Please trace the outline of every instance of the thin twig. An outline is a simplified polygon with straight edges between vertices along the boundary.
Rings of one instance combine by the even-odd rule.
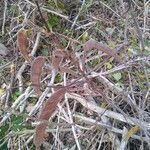
[[[2,35],[6,34],[5,33],[4,29],[5,30],[6,15],[7,8],[7,4],[8,4],[7,0],[5,0],[4,3],[5,3],[4,8],[3,18],[2,31]]]
[[[143,34],[139,27],[139,25],[136,18],[135,19],[135,15],[133,11],[133,6],[131,7],[132,9],[130,9],[131,16],[133,20],[136,30],[140,44],[140,45],[142,52],[145,50],[144,42],[142,34]]]
[[[47,23],[46,22],[44,18],[40,9],[40,8],[39,4],[37,0],[35,0],[35,2],[37,6],[37,8],[41,17],[42,21],[44,22],[45,26],[46,27],[48,32],[50,32],[50,30]]]
[[[103,115],[108,117],[113,118],[122,122],[123,122],[133,125],[139,124],[143,127],[140,128],[145,128],[150,129],[150,124],[147,122],[142,122],[142,121],[131,117],[125,116],[121,115],[123,114],[117,113],[109,110],[103,109],[105,108],[100,108],[100,107],[94,104],[87,101],[83,97],[79,95],[74,93],[75,94],[70,94],[68,93],[66,94],[68,98],[71,98],[76,100],[80,103],[85,107],[86,107],[86,108],[98,113],[98,114]]]
[[[110,10],[116,15],[119,17],[122,17],[120,15],[111,8],[109,8],[111,7],[107,5],[103,2],[101,1],[97,1],[100,3]]]
[[[118,133],[122,135],[124,131],[120,129],[114,127],[105,123],[94,120],[95,119],[87,118],[87,117],[75,114],[74,117],[81,120],[83,122],[93,124],[104,127],[104,128],[108,128],[106,129],[115,133]],[[137,135],[133,135],[132,138],[137,139],[141,141],[146,141],[146,142],[150,141],[150,139],[149,139],[145,137],[141,137]]]
[[[25,92],[20,95],[15,101],[12,105],[11,108],[11,110],[5,114],[0,122],[0,126],[2,126],[5,121],[12,115],[14,110],[18,108],[23,102],[27,100],[27,99],[33,92],[33,90],[31,90],[31,87],[28,87],[25,91]]]
[[[126,135],[128,131],[126,127],[124,127],[122,134],[122,138],[119,150],[125,150],[126,148],[126,146],[128,142],[128,140],[124,140],[124,137],[123,139],[124,135]]]
[[[40,7],[41,10],[46,11],[50,13],[54,14],[60,17],[66,19],[64,20],[68,20],[68,16],[66,16],[54,11],[43,7]],[[33,6],[37,6],[35,4],[28,0],[25,0],[25,1]]]
[[[16,69],[15,71],[16,68],[14,63],[13,62],[10,66],[10,74],[11,72],[10,83],[8,85],[6,93],[5,102],[5,108],[8,108],[9,99],[12,91],[11,87],[12,87],[14,81],[15,75],[15,73]]]
[[[79,16],[80,16],[81,12],[82,11],[85,4],[85,0],[83,0],[82,3],[81,8],[80,8],[78,13],[77,16],[76,16],[74,21],[71,27],[71,31],[73,29],[76,23]]]
[[[72,116],[69,104],[67,96],[65,94],[65,100],[66,104],[69,117],[70,124],[72,124],[72,130],[76,144],[78,148],[78,150],[81,150],[81,147],[78,140],[75,128]],[[66,77],[66,73],[64,73],[64,86],[66,86],[67,82]]]

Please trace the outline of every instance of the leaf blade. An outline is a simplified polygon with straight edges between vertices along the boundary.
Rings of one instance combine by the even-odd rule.
[[[39,94],[41,93],[40,89],[40,85],[41,79],[42,69],[46,60],[45,61],[45,57],[41,56],[39,56],[33,60],[31,67],[31,78],[30,76],[32,84],[32,85],[36,93]]]
[[[28,53],[29,53],[28,44],[27,35],[25,30],[23,29],[19,31],[17,37],[17,41],[19,50],[24,58],[26,60],[31,63],[32,62],[32,58],[30,57]]]
[[[34,139],[34,143],[38,149],[39,146],[40,148],[40,146],[42,143],[44,139],[45,131],[48,124],[47,122],[48,120],[49,119],[56,108],[57,105],[63,97],[66,91],[66,89],[64,88],[62,88],[56,91],[56,92],[52,94],[45,104],[45,105],[41,111],[41,112],[39,116],[38,121],[41,122],[37,125],[35,134]]]
[[[117,52],[116,51],[101,43],[93,39],[91,39],[87,41],[83,46],[84,52],[86,52],[93,49],[93,48],[99,50],[100,50],[110,56],[115,58],[118,62],[120,62],[120,58],[117,56]]]
[[[122,74],[120,72],[116,72],[118,73],[115,73],[112,75],[115,80],[118,81],[122,78]]]

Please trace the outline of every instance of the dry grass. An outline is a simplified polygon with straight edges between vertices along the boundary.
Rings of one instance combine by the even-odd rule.
[[[0,130],[0,149],[25,150],[34,150],[35,146],[33,140],[36,127],[39,123],[37,117],[46,102],[49,98],[56,90],[56,88],[67,87],[67,91],[48,122],[48,127],[46,130],[45,139],[42,145],[39,149],[76,150],[107,150],[111,149],[120,150],[146,150],[150,149],[150,53],[150,19],[149,17],[150,1],[143,1],[133,0],[128,3],[122,0],[106,1],[91,0],[75,1],[63,0],[59,1],[55,0],[43,1],[15,0],[10,1],[5,0],[0,7],[5,6],[0,9],[0,45],[0,63]],[[32,72],[30,63],[26,59],[19,50],[17,39],[17,34],[23,29],[27,32],[28,54],[33,59],[39,56],[44,56],[47,61],[44,66],[44,70],[41,76],[41,95],[36,94],[31,83],[30,74]],[[93,48],[84,52],[84,45],[89,39],[93,39],[105,45],[106,50]],[[118,53],[119,61],[115,59],[115,55],[112,55],[107,49]],[[58,64],[55,60],[60,57]]]

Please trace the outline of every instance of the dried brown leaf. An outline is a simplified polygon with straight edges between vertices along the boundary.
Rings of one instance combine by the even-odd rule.
[[[29,55],[28,52],[29,54],[28,43],[26,31],[22,29],[22,30],[18,32],[17,39],[18,47],[21,53],[25,59],[26,60],[31,63],[32,59]]]
[[[73,71],[70,69],[66,67],[61,66],[59,67],[61,72],[64,73],[65,72],[74,76],[77,77],[77,74]]]
[[[36,93],[40,94],[41,93],[40,89],[40,85],[41,79],[42,69],[44,65],[45,61],[45,57],[41,56],[39,56],[33,60],[31,67],[31,81],[34,89]]]
[[[64,59],[67,58],[65,59],[70,59],[70,57],[68,53],[66,52],[68,51],[60,50],[55,50],[53,53],[52,62],[52,66],[57,70],[58,70],[62,73],[66,72],[67,73],[74,75],[72,76],[77,76],[75,72],[66,67],[61,66]]]
[[[84,45],[83,48],[85,53],[90,50],[92,49],[96,49],[101,51],[112,57],[113,57],[119,62],[120,62],[120,58],[117,56],[117,52],[114,50],[101,43],[100,43],[97,41],[93,39],[88,40]]]
[[[42,143],[44,139],[45,131],[45,130],[47,126],[48,119],[49,119],[56,108],[57,105],[63,97],[66,91],[66,89],[64,88],[62,88],[56,91],[56,92],[52,94],[45,104],[45,105],[41,111],[38,119],[39,123],[36,128],[36,130],[34,138],[34,144],[37,146],[35,147],[40,147],[40,146]]]
[[[62,50],[56,50],[58,51],[53,51],[52,60],[52,65],[57,71],[59,68],[59,67],[61,64],[63,60],[64,56],[62,52],[60,51]]]

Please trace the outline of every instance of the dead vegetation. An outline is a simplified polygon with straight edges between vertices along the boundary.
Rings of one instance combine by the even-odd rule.
[[[0,115],[0,149],[30,149],[77,150],[89,150],[93,149],[98,150],[110,149],[121,150],[129,149],[138,150],[148,150],[150,147],[150,60],[150,31],[149,27],[150,23],[149,16],[150,1],[124,0],[107,1],[89,0],[78,1],[52,0],[45,1],[13,0],[6,0],[0,3],[4,6],[0,12],[1,27],[0,38],[0,73],[1,77],[0,86],[0,98],[1,102]]]

